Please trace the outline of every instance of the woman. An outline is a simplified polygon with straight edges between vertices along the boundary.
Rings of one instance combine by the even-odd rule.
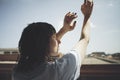
[[[14,69],[13,71],[12,80],[75,80],[79,77],[80,69],[82,62],[84,58],[86,49],[89,41],[89,20],[92,10],[93,6],[93,2],[87,1],[85,0],[84,4],[82,5],[81,10],[84,16],[84,20],[80,39],[74,48],[65,55],[62,55],[58,53],[59,46],[60,42],[60,40],[65,33],[74,29],[76,24],[76,21],[74,21],[73,25],[70,25],[75,18],[77,18],[77,17],[76,13],[70,13],[70,12],[66,14],[64,20],[64,24],[63,26],[57,34],[54,28],[51,24],[40,22],[31,24],[26,27],[23,32],[21,38],[19,42],[19,46],[20,56],[18,63]]]

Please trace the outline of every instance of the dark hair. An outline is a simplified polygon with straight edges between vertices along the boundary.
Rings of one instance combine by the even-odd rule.
[[[19,42],[19,46],[17,47],[19,47],[20,57],[18,64],[18,68],[21,70],[22,69],[23,71],[26,70],[32,69],[33,66],[32,65],[36,63],[38,64],[45,61],[45,57],[48,53],[49,55],[49,41],[51,36],[56,33],[56,31],[54,27],[50,24],[42,22],[36,22],[38,23],[34,23],[30,24],[23,30],[22,35]]]

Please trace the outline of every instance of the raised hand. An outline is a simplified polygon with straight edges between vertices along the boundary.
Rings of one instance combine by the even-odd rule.
[[[73,22],[73,24],[71,24],[74,19],[77,18],[77,14],[76,13],[72,13],[68,12],[65,16],[64,20],[63,29],[66,31],[70,31],[74,29],[76,24],[76,21]]]
[[[93,1],[91,0],[84,0],[84,2],[82,6],[81,5],[81,10],[84,16],[87,16],[89,18],[92,12],[93,8]]]
[[[63,26],[58,32],[56,35],[57,35],[57,39],[60,43],[60,40],[65,33],[74,29],[76,24],[76,22],[75,20],[71,26],[71,24],[74,19],[77,18],[77,14],[76,13],[72,13],[68,12],[65,16]]]

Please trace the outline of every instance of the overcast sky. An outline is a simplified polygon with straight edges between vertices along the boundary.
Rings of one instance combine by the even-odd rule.
[[[85,1],[81,0],[0,0],[0,48],[17,48],[18,44],[22,31],[29,23],[36,22],[46,22],[50,23],[55,27],[57,31],[62,27],[63,19],[65,14],[70,11],[73,12],[77,12],[78,15],[76,28],[72,32],[68,32],[62,39],[62,43],[60,47],[60,51],[62,52],[66,52],[70,50],[79,39],[80,37],[80,33],[83,20],[83,16],[80,10],[80,8],[81,4]],[[111,53],[120,52],[120,7],[120,0],[94,0],[94,8],[93,13],[91,17],[91,36],[89,45],[87,50],[87,54],[92,52],[99,51],[103,51],[107,53]]]

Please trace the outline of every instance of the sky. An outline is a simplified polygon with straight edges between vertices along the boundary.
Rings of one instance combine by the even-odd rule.
[[[23,30],[28,24],[35,22],[47,22],[51,24],[55,27],[57,31],[62,27],[64,17],[67,12],[76,12],[78,16],[79,17],[75,20],[77,21],[76,28],[72,31],[65,34],[61,41],[62,42],[60,46],[60,51],[64,53],[68,52],[77,42],[79,40],[82,26],[83,20],[83,16],[80,10],[81,4],[85,1],[81,0],[0,0],[0,48],[17,48],[20,37]],[[91,53],[92,52],[105,52],[110,54],[118,52],[120,52],[120,27],[120,0],[94,0],[94,7],[93,12],[91,16],[91,27],[90,42],[87,49],[87,54]]]

